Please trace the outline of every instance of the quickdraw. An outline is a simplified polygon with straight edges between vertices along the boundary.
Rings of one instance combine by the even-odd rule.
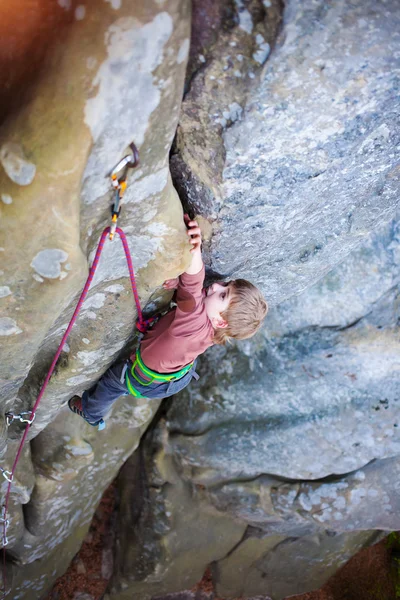
[[[111,176],[112,184],[115,190],[115,200],[112,209],[111,227],[110,228],[109,239],[112,241],[114,237],[117,225],[117,221],[121,211],[122,200],[127,187],[126,179],[129,168],[134,168],[139,165],[139,154],[135,145],[131,142],[130,147],[132,151],[132,155],[127,155],[115,166],[110,175]],[[122,170],[122,175],[118,175]]]
[[[1,467],[0,466],[0,470],[4,478],[10,483],[13,481],[13,473]]]
[[[4,547],[8,545],[9,541],[7,537],[7,530],[9,526],[9,520],[6,518],[5,507],[4,505],[2,508],[3,509],[3,513],[1,517],[0,518],[0,524],[3,524],[3,537],[2,535],[3,547]]]
[[[110,174],[112,185],[116,192],[115,202],[112,208],[111,225],[105,228],[101,236],[98,246],[88,277],[69,324],[63,336],[52,362],[41,389],[31,412],[22,412],[16,415],[10,412],[6,413],[6,422],[8,427],[15,419],[26,424],[11,471],[0,467],[0,471],[8,483],[3,508],[3,513],[0,518],[0,522],[3,526],[3,598],[6,594],[6,562],[5,547],[8,543],[7,532],[9,522],[7,515],[10,493],[14,475],[29,429],[35,418],[37,409],[57,363],[59,357],[79,313],[91,284],[108,234],[111,242],[117,232],[123,245],[128,267],[132,290],[135,301],[138,316],[136,327],[141,333],[145,333],[156,318],[145,319],[142,313],[129,246],[124,232],[116,225],[121,211],[121,204],[127,185],[126,179],[128,170],[135,167],[139,164],[139,153],[133,142],[130,146],[133,154],[125,156],[115,167]],[[117,175],[122,171],[121,176]]]
[[[22,423],[27,423],[30,425],[32,424],[36,416],[36,414],[31,415],[33,414],[32,413],[28,411],[29,412],[22,412],[16,415],[10,412],[5,413],[7,427],[8,427],[12,424],[14,420],[18,420]],[[25,414],[26,415],[30,415],[30,418],[26,418]]]

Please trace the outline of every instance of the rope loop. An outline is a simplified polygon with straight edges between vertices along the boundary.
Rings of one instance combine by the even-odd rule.
[[[107,235],[110,233],[110,227],[106,227],[102,233],[88,277],[69,324],[63,336],[52,362],[41,389],[31,412],[23,412],[18,415],[11,413],[6,413],[7,425],[9,425],[16,419],[23,423],[27,424],[20,442],[14,462],[10,472],[0,466],[1,473],[8,483],[5,498],[3,515],[0,520],[3,527],[3,594],[5,597],[6,591],[6,574],[5,547],[8,543],[7,532],[8,524],[7,513],[11,488],[15,471],[22,452],[23,447],[27,437],[29,429],[35,418],[37,409],[52,375],[60,355],[86,298],[97,268]],[[141,308],[140,301],[137,289],[134,270],[130,251],[126,236],[122,229],[116,227],[116,231],[120,238],[123,246],[128,267],[132,290],[138,315],[137,328],[141,333],[145,333],[150,325],[155,319],[144,319]],[[30,415],[30,418],[25,418],[25,415]]]

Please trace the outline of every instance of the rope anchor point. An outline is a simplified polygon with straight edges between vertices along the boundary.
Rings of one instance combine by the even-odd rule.
[[[35,419],[36,415],[34,412],[33,416],[31,412],[22,412],[16,415],[11,412],[6,412],[8,413],[5,413],[7,427],[11,425],[14,420],[18,420],[22,423],[26,423],[30,425],[32,424]],[[30,418],[26,418],[26,415],[30,415]]]
[[[0,470],[4,478],[10,483],[14,482],[13,481],[13,476],[12,472],[5,469],[0,466]]]
[[[111,223],[109,235],[110,242],[113,240],[117,226],[117,222],[121,211],[122,200],[127,187],[126,179],[128,170],[131,168],[135,168],[139,163],[139,153],[133,141],[129,146],[132,150],[132,154],[127,155],[121,160],[117,164],[113,169],[110,174],[113,187],[116,191],[114,203],[111,210]],[[118,174],[122,171],[121,175]]]

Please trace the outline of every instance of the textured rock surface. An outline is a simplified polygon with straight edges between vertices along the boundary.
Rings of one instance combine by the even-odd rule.
[[[121,225],[126,232],[138,276],[138,290],[144,305],[163,280],[182,271],[188,259],[181,204],[169,177],[168,154],[176,127],[185,74],[190,28],[189,2],[171,0],[166,2],[110,3],[95,1],[79,6],[59,3],[59,11],[70,11],[71,26],[64,28],[40,70],[34,87],[22,109],[9,116],[0,131],[1,193],[12,200],[1,204],[2,253],[0,330],[2,342],[2,412],[26,410],[32,405],[78,298],[101,232],[108,221],[112,195],[107,175],[133,140],[140,149],[141,163],[130,180]],[[38,598],[67,566],[84,537],[101,494],[139,442],[159,403],[120,401],[101,436],[63,407],[67,399],[95,381],[131,339],[135,317],[131,291],[121,244],[117,240],[106,245],[94,284],[41,404],[30,432],[31,450],[20,464],[12,493],[9,553],[14,558],[13,598]],[[3,438],[3,465],[10,469],[21,430],[14,424]],[[158,292],[151,300],[160,301],[162,296]]]
[[[375,530],[398,528],[399,385],[399,293],[398,164],[395,151],[398,140],[398,87],[395,64],[399,49],[398,14],[390,1],[378,10],[372,2],[307,3],[294,1],[286,4],[283,30],[259,83],[256,77],[245,111],[240,102],[225,116],[218,113],[218,91],[224,102],[231,90],[229,77],[216,81],[212,59],[193,77],[185,100],[172,163],[173,177],[187,204],[213,224],[206,256],[213,273],[248,277],[259,284],[273,307],[265,329],[257,338],[230,348],[213,348],[201,361],[202,380],[173,401],[152,437],[146,437],[140,474],[141,490],[129,491],[126,474],[121,478],[127,494],[121,509],[116,569],[110,591],[112,599],[149,598],[156,592],[171,593],[192,586],[198,578],[198,567],[212,563],[215,582],[221,596],[268,594],[275,600],[320,586],[348,557],[380,536]],[[204,543],[211,514],[215,525],[224,522],[225,542]],[[188,562],[181,535],[183,517],[187,535],[198,549],[195,563]],[[138,494],[144,499],[132,515],[130,504]],[[226,551],[227,534],[239,539]]]
[[[273,308],[264,330],[255,338],[228,348],[213,348],[201,360],[202,379],[175,399],[158,427],[157,439],[162,448],[151,458],[155,444],[146,440],[147,467],[141,480],[149,479],[150,491],[158,485],[156,500],[149,496],[146,507],[146,520],[161,523],[157,515],[169,513],[166,529],[158,529],[146,563],[151,571],[140,572],[138,557],[129,550],[131,534],[120,532],[121,550],[117,557],[121,570],[137,580],[126,588],[133,593],[152,593],[155,576],[166,593],[180,589],[163,574],[175,572],[183,557],[168,541],[173,534],[180,535],[176,522],[183,510],[170,500],[183,486],[196,500],[196,511],[185,510],[187,530],[200,525],[209,513],[227,521],[226,530],[236,531],[239,524],[247,526],[243,536],[221,560],[215,559],[219,544],[202,557],[204,567],[214,561],[214,580],[222,598],[268,593],[275,600],[318,587],[356,551],[378,538],[371,530],[391,530],[400,528],[398,494],[400,397],[398,324],[399,320],[399,220],[394,220],[377,231],[336,269],[304,293]],[[149,536],[139,527],[140,517],[133,528],[136,548],[141,548]],[[186,588],[196,581],[197,572],[185,565]],[[117,585],[127,580],[117,574],[114,583],[115,598],[126,598]],[[195,542],[202,536],[196,529]]]
[[[222,136],[227,127],[242,115],[246,99],[258,72],[266,60],[277,34],[281,16],[281,4],[279,0],[264,3],[259,0],[232,3],[221,0],[214,3],[195,2],[193,12],[192,41],[188,71],[188,90],[183,103],[174,150],[171,160],[171,170],[175,184],[182,198],[186,198],[185,204],[193,212],[215,219],[217,210],[213,200],[222,196],[222,174],[226,154]],[[220,35],[214,34],[216,28]]]
[[[343,260],[369,232],[392,217],[398,202],[398,161],[397,157],[399,101],[397,71],[399,40],[399,14],[395,3],[388,1],[378,8],[373,2],[294,2],[287,3],[282,33],[267,63],[261,82],[255,83],[245,110],[239,98],[235,107],[224,97],[224,83],[215,77],[212,67],[202,70],[183,106],[183,116],[178,135],[180,170],[184,176],[174,175],[188,202],[215,223],[209,258],[212,270],[224,275],[249,277],[260,285],[274,305],[309,286]],[[210,99],[218,93],[224,98],[225,106],[219,111],[209,109]],[[208,133],[229,125],[222,138]],[[238,49],[233,47],[230,60],[237,60]],[[250,67],[246,63],[245,78]]]
[[[263,472],[290,478],[318,478],[351,471],[363,466],[372,459],[398,455],[400,450],[399,417],[400,370],[398,328],[399,310],[398,301],[400,274],[398,258],[400,247],[399,224],[395,221],[388,224],[323,280],[305,293],[280,305],[271,314],[262,335],[232,349],[214,347],[203,360],[202,370],[208,376],[177,398],[169,415],[172,445],[185,471],[198,483],[213,483],[231,479],[254,477]]]
[[[145,460],[143,455],[131,457],[121,471],[120,482],[123,492],[121,499],[115,569],[110,591],[111,598],[126,599],[145,599],[173,591],[188,589],[201,579],[207,565],[224,557],[243,537],[247,526],[228,514],[222,514],[209,505],[204,511],[204,490],[200,487],[196,488],[179,478],[172,456],[166,456],[162,440],[164,433],[159,429],[160,440],[152,440],[151,448],[155,455]]]
[[[245,598],[260,594],[261,590],[266,590],[272,598],[283,598],[290,596],[298,590],[314,588],[325,582],[345,562],[366,544],[375,542],[378,536],[376,532],[360,532],[354,535],[343,534],[339,535],[324,532],[313,536],[305,536],[298,538],[288,538],[278,542],[273,536],[257,537],[250,537],[245,541],[225,559],[217,564],[214,574],[217,594],[223,598],[235,597],[238,592]]]
[[[186,82],[187,92],[172,159],[174,178],[188,208],[200,213],[209,236],[205,254],[212,272],[245,276],[260,284],[272,306],[266,329],[254,340],[228,348],[216,348],[201,361],[202,380],[172,403],[164,403],[163,412],[139,453],[127,462],[121,476],[121,501],[115,567],[109,597],[142,600],[192,586],[212,562],[215,581],[221,594],[269,594],[273,600],[320,585],[347,557],[379,535],[369,530],[398,528],[399,412],[399,232],[397,220],[398,187],[395,145],[398,140],[398,86],[395,68],[400,42],[393,2],[286,2],[283,30],[259,79],[279,26],[281,5],[273,0],[222,2],[195,5],[197,27]],[[0,128],[0,204],[1,232],[0,319],[2,412],[26,410],[32,405],[74,307],[103,227],[107,224],[112,197],[107,174],[133,139],[140,149],[141,165],[130,177],[122,221],[138,272],[140,298],[151,308],[164,299],[157,286],[183,270],[188,260],[181,205],[169,176],[168,154],[177,125],[189,48],[190,2],[175,0],[91,2],[79,5],[59,0],[66,20],[33,85]],[[122,249],[118,241],[107,244],[92,289],[40,407],[14,483],[10,507],[8,582],[14,574],[12,597],[27,600],[39,598],[72,558],[85,534],[101,493],[138,445],[159,404],[119,400],[101,436],[66,410],[64,401],[90,384],[133,343],[134,311]],[[3,419],[0,424],[4,467],[10,468],[22,429],[17,425],[6,431]],[[4,77],[14,87],[18,75]]]

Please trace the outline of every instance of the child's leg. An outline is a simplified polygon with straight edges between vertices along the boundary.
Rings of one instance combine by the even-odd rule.
[[[125,381],[125,371],[126,361],[117,363],[109,368],[97,383],[91,388],[83,393],[82,398],[82,407],[85,414],[91,421],[95,422],[103,418],[110,409],[112,405],[120,396],[129,394]]]

